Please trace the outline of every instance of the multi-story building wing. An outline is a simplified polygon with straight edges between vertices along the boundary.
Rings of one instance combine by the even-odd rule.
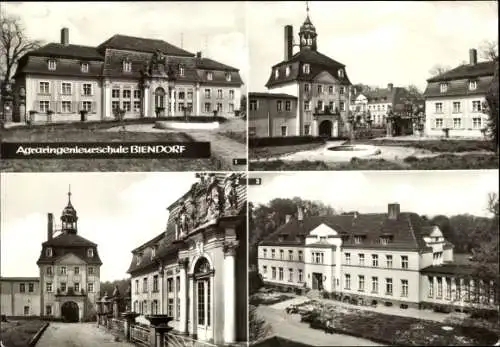
[[[0,295],[1,299],[0,306],[1,314],[12,317],[29,316],[40,316],[40,279],[37,277],[0,277]]]
[[[131,276],[132,309],[142,315],[137,318],[144,321],[144,314],[166,314],[174,318],[172,326],[178,331],[204,341],[211,341],[215,344],[228,344],[247,340],[247,284],[246,185],[240,182],[242,174],[211,174],[200,178],[188,192],[168,208],[169,214],[166,231],[132,251],[133,256],[128,272]]]
[[[80,321],[95,318],[95,308],[96,302],[99,298],[100,286],[100,267],[102,263],[99,257],[96,244],[78,235],[77,231],[77,213],[71,202],[71,193],[68,193],[68,203],[62,212],[60,234],[55,236],[53,214],[48,213],[47,240],[42,245],[41,253],[37,263],[40,275],[40,304],[42,315],[47,316],[60,317],[72,321]]]
[[[296,218],[287,217],[287,222],[258,245],[258,269],[266,284],[279,287],[302,288],[325,291],[345,300],[354,300],[372,304],[397,305],[402,308],[415,307],[421,308],[438,303],[464,307],[468,301],[462,296],[454,294],[460,286],[470,286],[474,281],[463,274],[471,271],[453,263],[453,245],[446,241],[438,227],[432,225],[415,213],[400,212],[399,204],[389,204],[387,214],[359,214],[307,217],[299,210]],[[498,305],[494,288],[490,288],[481,299],[484,306]],[[447,294],[437,294],[434,288],[444,288]]]
[[[488,117],[484,109],[485,97],[494,77],[495,67],[496,62],[477,62],[477,49],[470,49],[469,54],[469,64],[462,65],[427,80],[427,87],[424,93],[426,105],[426,123],[425,130],[428,135],[442,136],[445,128],[449,136],[466,137],[482,137],[486,128]]]
[[[29,112],[35,114],[35,120],[68,121],[80,120],[80,111],[86,110],[88,120],[100,120],[113,119],[119,109],[125,118],[133,118],[190,115],[214,115],[215,110],[219,116],[229,117],[238,115],[240,107],[242,81],[238,69],[201,56],[200,52],[194,54],[161,40],[115,35],[96,47],[92,47],[70,44],[68,28],[62,28],[60,43],[51,43],[28,53],[20,59],[16,75],[16,104],[17,120],[23,120]]]
[[[284,59],[272,67],[270,76],[266,85],[270,93],[284,94],[293,96],[297,98],[297,108],[293,121],[294,125],[287,125],[287,133],[272,133],[272,136],[299,136],[306,135],[335,137],[342,135],[347,128],[347,116],[349,105],[350,82],[347,76],[345,65],[317,51],[317,32],[308,15],[299,30],[299,51],[293,55],[293,26],[287,25],[284,29]],[[257,133],[257,137],[268,136],[269,132]],[[250,108],[249,119],[252,120],[254,116]],[[269,116],[272,117],[279,116],[276,111]]]
[[[249,120],[248,128],[249,136],[269,137],[284,136],[288,136],[296,133],[297,97],[292,95],[273,93],[261,93],[253,92],[248,94],[249,109],[251,116]],[[304,135],[311,135],[310,126],[305,126]]]

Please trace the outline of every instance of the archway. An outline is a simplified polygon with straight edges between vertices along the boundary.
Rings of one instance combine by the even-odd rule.
[[[165,95],[166,95],[165,91],[162,87],[158,87],[155,91],[155,110],[159,109],[159,108],[164,110],[165,108]]]
[[[211,330],[212,324],[212,311],[213,313],[212,304],[212,294],[213,269],[211,269],[208,259],[204,257],[200,257],[196,263],[194,269],[194,279],[196,307],[196,322],[198,329],[198,334],[201,339],[206,338],[210,338],[209,330]]]
[[[65,302],[61,307],[61,316],[64,322],[78,322],[79,320],[79,309],[78,305],[74,302],[72,301],[68,301],[70,302]]]
[[[332,131],[333,125],[331,121],[329,120],[323,120],[319,125],[318,131],[318,135],[322,137],[332,137]]]

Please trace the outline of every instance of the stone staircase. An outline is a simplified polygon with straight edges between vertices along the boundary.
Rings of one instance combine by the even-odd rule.
[[[323,298],[322,297],[321,292],[318,290],[310,290],[306,295],[309,299],[314,300]]]

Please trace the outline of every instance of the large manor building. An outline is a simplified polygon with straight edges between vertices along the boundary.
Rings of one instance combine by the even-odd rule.
[[[451,305],[459,309],[474,304],[485,307],[498,306],[498,290],[492,285],[474,280],[474,274],[470,267],[454,263],[453,245],[445,239],[440,229],[414,213],[401,212],[399,204],[389,204],[387,213],[373,214],[358,214],[306,217],[300,208],[296,217],[287,216],[287,222],[260,243],[258,247],[258,270],[266,285],[291,289],[297,288],[328,292],[350,301],[355,300],[374,305],[381,304],[389,306],[425,308],[434,305]]]
[[[238,173],[228,174],[199,174],[199,181],[193,184],[190,190],[168,208],[169,214],[166,230],[162,233],[132,251],[132,259],[128,272],[131,276],[132,310],[140,314],[137,321],[147,324],[146,314],[166,314],[174,319],[171,325],[177,332],[188,335],[198,340],[210,342],[217,345],[227,345],[247,341],[247,324],[248,320],[247,299],[247,284],[246,181],[243,174]]]
[[[1,313],[7,316],[39,316],[61,318],[67,321],[82,321],[95,319],[95,304],[99,297],[100,285],[100,267],[102,263],[99,257],[96,244],[78,235],[77,223],[78,219],[77,213],[71,202],[71,193],[68,193],[68,204],[62,211],[60,228],[55,227],[52,213],[48,213],[47,234],[47,240],[43,242],[40,256],[37,262],[39,269],[39,277],[27,278],[1,278]]]
[[[424,93],[426,105],[426,118],[425,131],[427,135],[442,136],[445,128],[450,136],[455,137],[484,137],[484,132],[487,127],[488,117],[485,108],[485,98],[494,79],[495,69],[498,69],[498,59],[494,61],[478,62],[476,49],[469,49],[469,62],[427,80],[427,86]]]
[[[243,83],[238,69],[202,56],[200,52],[194,54],[161,40],[115,35],[96,47],[70,44],[68,28],[62,28],[60,43],[50,43],[23,56],[19,61],[15,77],[15,103],[14,120],[23,121],[31,114],[35,121],[80,121],[80,111],[87,111],[87,120],[102,120],[113,119],[121,110],[124,118],[161,117],[190,115],[213,116],[215,110],[219,116],[233,117],[240,112],[241,87]]]
[[[318,136],[337,137],[347,133],[349,129],[347,119],[350,101],[351,83],[347,75],[345,65],[319,52],[318,47],[316,30],[308,15],[299,30],[299,43],[294,45],[293,34],[293,26],[287,25],[284,29],[284,57],[282,61],[272,66],[271,74],[266,85],[268,95],[261,93],[249,93],[249,135],[257,137],[303,136]],[[294,46],[299,46],[299,51],[293,55]]]

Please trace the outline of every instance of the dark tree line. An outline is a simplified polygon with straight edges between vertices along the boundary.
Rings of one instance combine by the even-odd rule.
[[[105,292],[110,297],[113,293],[116,285],[117,287],[118,285],[118,289],[121,295],[124,296],[126,292],[130,285],[130,279],[120,279],[122,280],[117,280],[111,281],[101,282],[100,287],[100,296],[104,296]]]

